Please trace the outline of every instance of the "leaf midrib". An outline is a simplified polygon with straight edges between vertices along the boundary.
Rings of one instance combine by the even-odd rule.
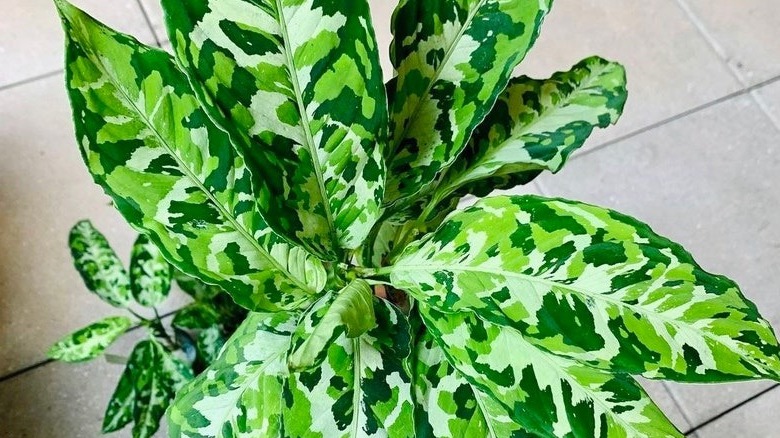
[[[724,342],[721,338],[700,330],[694,326],[687,324],[681,324],[679,320],[671,319],[657,313],[650,312],[645,308],[629,304],[619,300],[611,299],[606,295],[602,294],[590,294],[586,291],[553,281],[529,275],[516,273],[509,271],[501,271],[475,267],[455,267],[455,265],[432,265],[397,265],[393,268],[401,268],[408,271],[425,271],[430,272],[432,268],[438,267],[444,270],[478,273],[523,279],[532,283],[537,283],[566,290],[587,298],[604,301],[613,304],[617,307],[624,307],[635,311],[644,315],[648,318],[654,318],[672,326],[694,332],[705,338],[711,339],[721,345],[727,346],[731,350],[729,343]],[[766,365],[756,361],[751,357],[747,357],[746,360],[764,371],[772,371],[766,369]],[[485,298],[478,298],[482,301]]]
[[[92,59],[97,58],[97,63],[101,68],[104,74],[108,76],[115,88],[125,99],[125,100],[139,116],[161,144],[176,161],[180,167],[191,181],[201,190],[219,211],[223,218],[233,226],[263,257],[267,261],[274,267],[282,273],[303,291],[311,292],[310,288],[297,279],[264,249],[260,246],[259,242],[255,239],[229,214],[225,208],[202,183],[186,165],[163,138],[156,128],[151,122],[143,111],[141,111],[120,84],[116,77],[112,75],[104,63],[102,58],[93,54]],[[101,29],[100,31],[108,38],[112,38]],[[91,46],[88,51],[92,53]]]

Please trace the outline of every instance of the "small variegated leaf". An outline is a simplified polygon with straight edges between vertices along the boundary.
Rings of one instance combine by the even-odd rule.
[[[133,420],[133,408],[135,400],[134,395],[133,369],[135,366],[128,363],[125,368],[106,408],[102,425],[102,433],[108,433],[113,432],[121,429]]]
[[[147,307],[154,307],[162,303],[167,297],[170,291],[171,283],[172,269],[155,244],[151,242],[146,235],[140,234],[132,249],[130,268],[131,288],[133,296],[138,303]]]
[[[304,312],[292,337],[291,348],[288,357],[288,365],[292,371],[300,371],[319,366],[326,357],[330,346],[335,340],[344,334],[348,338],[355,338],[362,335],[376,326],[373,304],[373,291],[370,285],[363,280],[357,279],[352,282],[339,291],[328,293]]]
[[[53,345],[46,354],[49,358],[66,362],[78,362],[90,360],[102,354],[109,346],[132,326],[131,320],[125,317],[117,316],[103,319],[79,330],[65,337]]]
[[[195,277],[193,277],[174,268],[173,278],[180,289],[191,297],[196,301],[209,301],[223,291],[217,286],[207,284]]]
[[[115,307],[124,308],[130,303],[130,283],[128,275],[122,263],[104,236],[87,220],[82,220],[72,227],[69,236],[69,244],[75,267],[84,281],[88,289],[106,302]]]
[[[167,53],[143,45],[131,37],[110,30],[64,0],[56,0],[62,18],[67,40],[66,61],[67,85],[72,104],[77,137],[86,163],[95,180],[112,198],[120,213],[137,229],[149,237],[171,263],[181,270],[210,284],[216,284],[231,294],[237,303],[249,309],[267,309],[294,308],[307,303],[323,288],[327,275],[321,262],[300,248],[293,247],[272,231],[259,214],[257,200],[262,188],[255,186],[243,159],[235,150],[228,135],[214,124],[200,106],[185,76]]]
[[[417,342],[414,375],[415,401],[417,407],[416,418],[416,438],[439,437],[466,438],[506,438],[533,437],[510,419],[503,406],[475,389],[446,359],[443,352],[427,331]]]
[[[454,192],[484,196],[496,189],[508,189],[531,181],[544,170],[558,172],[572,153],[581,147],[596,127],[603,128],[616,123],[622,112],[627,96],[625,71],[621,65],[596,57],[590,57],[577,64],[569,71],[557,73],[547,80],[537,80],[526,77],[512,79],[485,120],[477,129],[463,152],[446,172],[433,198],[443,199]]]
[[[420,310],[427,327],[450,363],[462,374],[479,395],[494,400],[505,409],[501,412],[495,404],[489,415],[509,418],[529,433],[521,436],[534,436],[550,438],[571,437],[626,437],[647,438],[684,437],[669,421],[633,378],[624,374],[614,374],[593,368],[579,362],[554,355],[543,350],[525,340],[521,333],[510,327],[502,327],[485,321],[470,312],[443,314],[421,303]]]
[[[149,438],[158,430],[161,419],[179,389],[192,378],[192,372],[160,344],[154,340],[150,339],[139,342],[133,351],[127,365],[130,370],[133,382],[134,401],[133,408],[133,438]]]
[[[225,343],[225,337],[223,337],[222,332],[218,326],[213,326],[202,330],[198,333],[196,341],[197,354],[202,363],[209,364],[213,363],[217,358],[221,350]]]
[[[393,64],[398,73],[391,111],[391,135],[386,203],[413,196],[422,190],[427,190],[438,174],[453,162],[465,146],[473,131],[486,115],[506,86],[513,68],[522,60],[536,39],[543,20],[550,7],[551,0],[478,0],[458,1],[436,0],[402,0],[395,12],[393,20],[394,38],[391,48]]]
[[[278,179],[267,184],[274,193],[261,204],[272,225],[317,254],[334,260],[342,248],[354,249],[362,243],[379,215],[384,191],[384,162],[382,158],[386,134],[387,112],[377,46],[366,0],[337,1],[311,0],[164,0],[169,36],[176,54],[195,84],[202,84],[203,100],[217,119],[226,118],[239,130],[251,169],[257,178]]]
[[[286,312],[251,314],[226,344],[218,360],[179,393],[168,414],[170,437],[215,438],[293,437],[350,438],[374,436],[413,437],[413,409],[410,378],[405,362],[410,352],[409,328],[404,316],[393,306],[384,301],[378,301],[374,304],[378,327],[356,338],[340,337],[329,347],[326,360],[320,368],[301,373],[290,373],[286,358],[299,315]]]
[[[463,211],[452,214],[438,230],[407,249],[390,270],[393,286],[409,292],[415,298],[443,312],[472,311],[493,323],[516,328],[532,343],[548,351],[604,369],[681,381],[708,382],[780,377],[780,350],[771,327],[731,280],[705,272],[682,247],[654,233],[647,225],[620,213],[579,202],[530,196],[490,197]]]
[[[218,324],[220,315],[214,308],[207,304],[195,302],[177,311],[171,323],[172,326],[187,329],[205,329]]]

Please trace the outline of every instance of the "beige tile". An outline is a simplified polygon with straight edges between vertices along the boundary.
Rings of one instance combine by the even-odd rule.
[[[755,302],[763,315],[780,329],[780,302],[777,298],[778,269],[777,262],[780,258],[780,149],[780,134],[748,96],[743,96],[600,150],[576,158],[558,175],[547,175],[540,180],[545,195],[567,197],[613,208],[646,221],[660,234],[680,243],[695,255],[698,262],[707,270],[729,276],[740,284],[746,296]],[[683,407],[693,424],[762,389],[765,384],[754,383],[703,389],[692,386],[675,386],[670,389],[683,401]]]
[[[682,5],[688,8],[701,26],[706,35],[711,38],[717,50],[745,84],[752,85],[776,76],[780,74],[780,43],[778,37],[778,27],[780,27],[780,2],[763,0],[679,0]]]
[[[70,227],[80,219],[89,218],[107,237],[123,260],[128,262],[130,248],[136,235],[109,203],[109,199],[91,179],[81,159],[74,137],[62,75],[0,91],[0,157],[0,200],[0,247],[0,376],[42,360],[48,346],[62,336],[103,316],[122,312],[109,306],[87,291],[72,264],[67,242]],[[184,298],[179,293],[166,303],[163,310],[180,305]]]
[[[63,68],[63,35],[55,7],[51,0],[2,0],[3,13],[0,17],[0,86],[59,70]],[[105,23],[122,31],[131,33],[142,41],[149,43],[154,42],[151,31],[146,23],[141,10],[136,0],[72,0],[75,4]]]
[[[730,438],[739,437],[762,438],[776,438],[778,434],[777,418],[776,416],[777,408],[780,404],[780,389],[775,389],[757,398],[703,427],[696,432],[700,438]]]
[[[517,72],[544,79],[555,71],[566,70],[583,58],[596,54],[626,65],[628,79],[629,97],[623,117],[617,125],[596,133],[585,146],[592,146],[665,119],[737,90],[739,84],[679,7],[674,0],[653,0],[649,2],[640,0],[559,0],[554,2],[552,11],[546,20],[539,40]]]
[[[109,363],[102,357],[83,364],[51,363],[0,383],[0,424],[2,428],[1,436],[10,438],[77,437],[99,437],[105,409],[123,370],[123,365]],[[143,330],[137,330],[122,338],[109,349],[111,353],[125,357],[129,356],[135,342],[144,336]],[[119,438],[131,438],[131,425],[109,436]],[[164,437],[165,426],[154,437]]]

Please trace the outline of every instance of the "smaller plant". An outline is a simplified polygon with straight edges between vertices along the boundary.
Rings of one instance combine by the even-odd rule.
[[[108,347],[125,334],[140,326],[147,330],[148,336],[137,343],[127,358],[106,355],[106,360],[127,364],[122,374],[105,412],[102,430],[107,433],[119,430],[133,422],[133,436],[137,438],[150,437],[158,430],[161,418],[178,390],[195,375],[213,362],[224,343],[246,316],[246,311],[235,305],[229,297],[218,288],[204,283],[175,270],[165,261],[157,247],[143,234],[139,235],[132,249],[129,274],[104,236],[88,220],[77,223],[71,230],[69,242],[75,266],[90,291],[109,304],[130,314],[133,318],[126,316],[109,316],[68,335],[53,345],[47,353],[51,359],[74,363],[92,360],[104,354]],[[172,280],[195,301],[175,312],[168,327],[157,309],[169,296]],[[147,317],[135,311],[134,307],[141,307],[154,314]]]

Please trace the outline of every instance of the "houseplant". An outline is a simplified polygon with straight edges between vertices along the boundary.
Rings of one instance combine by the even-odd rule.
[[[162,0],[174,57],[106,28],[63,0],[57,0],[67,37],[67,82],[79,144],[87,167],[129,223],[153,241],[167,261],[185,273],[222,289],[251,312],[209,367],[179,391],[167,414],[170,435],[191,437],[276,436],[681,436],[631,376],[687,382],[720,382],[779,377],[780,359],[773,330],[731,280],[705,272],[685,250],[634,219],[610,210],[573,201],[532,196],[491,196],[468,208],[456,211],[460,198],[527,183],[544,171],[557,172],[594,129],[616,122],[627,96],[623,68],[595,56],[545,80],[509,76],[535,41],[550,0],[486,1],[402,0],[393,16],[394,38],[390,56],[397,75],[383,86],[367,1]]]

